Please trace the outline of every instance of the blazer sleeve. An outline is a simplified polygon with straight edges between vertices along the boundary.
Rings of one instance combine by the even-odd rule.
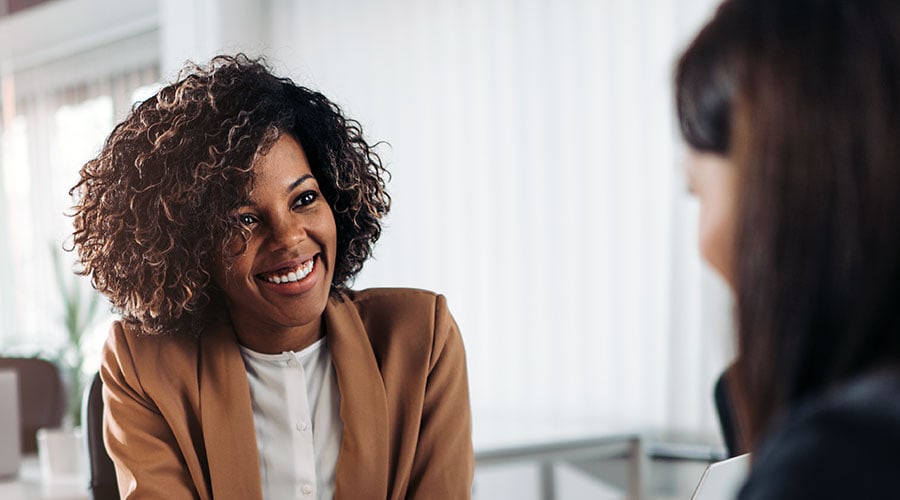
[[[435,315],[435,328],[429,373],[426,385],[420,434],[412,468],[407,498],[414,499],[462,499],[471,498],[474,469],[474,456],[471,435],[471,416],[464,347],[458,327],[448,311],[445,298],[439,295],[436,300]]]
[[[197,492],[173,432],[154,401],[144,392],[138,371],[122,325],[116,321],[104,346],[101,370],[103,385],[104,413],[103,424],[105,445],[115,465],[119,491],[122,499],[182,499],[207,498]]]

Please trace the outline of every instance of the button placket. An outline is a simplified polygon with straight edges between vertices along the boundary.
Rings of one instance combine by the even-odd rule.
[[[288,363],[291,368],[293,387],[290,393],[290,415],[295,431],[293,435],[293,443],[296,472],[296,493],[299,498],[309,498],[316,495],[316,471],[311,428],[311,413],[306,389],[307,381],[306,369],[302,361],[293,352],[294,356]]]

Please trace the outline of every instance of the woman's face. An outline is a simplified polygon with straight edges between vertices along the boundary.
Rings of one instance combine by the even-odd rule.
[[[736,166],[726,157],[718,154],[699,151],[689,148],[684,161],[684,167],[690,192],[698,198],[700,203],[699,234],[699,247],[704,258],[729,284],[733,285],[733,256],[735,229],[736,182],[737,178]]]
[[[224,292],[240,341],[249,348],[262,352],[278,352],[301,349],[319,337],[321,317],[328,299],[336,258],[336,228],[332,210],[322,194],[299,142],[287,134],[283,134],[254,167],[254,187],[246,203],[233,214],[252,232],[246,250],[235,258],[231,266],[217,265],[214,271],[216,282]],[[228,242],[230,252],[240,250],[240,240]]]

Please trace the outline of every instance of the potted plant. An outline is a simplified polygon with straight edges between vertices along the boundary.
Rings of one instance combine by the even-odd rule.
[[[40,429],[37,436],[39,457],[43,477],[50,480],[64,478],[78,479],[84,471],[84,453],[81,430],[81,402],[86,378],[83,373],[85,355],[83,342],[85,334],[97,318],[100,302],[100,296],[93,288],[86,286],[81,276],[65,270],[58,246],[52,245],[51,252],[58,288],[63,306],[61,319],[64,327],[65,337],[63,343],[53,357],[60,369],[66,386],[66,412],[63,422],[63,427],[59,429]]]
[[[68,385],[67,415],[72,426],[80,426],[80,409],[85,380],[83,372],[84,362],[84,347],[82,343],[85,333],[97,318],[100,302],[100,295],[91,287],[86,287],[81,276],[64,270],[58,248],[53,246],[51,253],[63,308],[62,320],[66,337],[56,357]]]

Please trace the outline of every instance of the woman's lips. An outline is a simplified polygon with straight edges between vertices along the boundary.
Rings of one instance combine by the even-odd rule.
[[[256,275],[262,287],[283,295],[300,295],[305,293],[312,289],[317,283],[320,278],[321,258],[317,253],[317,255],[293,268],[283,268],[273,272]]]
[[[286,267],[270,273],[262,273],[257,276],[261,279],[270,283],[278,284],[296,282],[302,280],[311,273],[314,267],[315,256],[314,257],[293,267]]]

